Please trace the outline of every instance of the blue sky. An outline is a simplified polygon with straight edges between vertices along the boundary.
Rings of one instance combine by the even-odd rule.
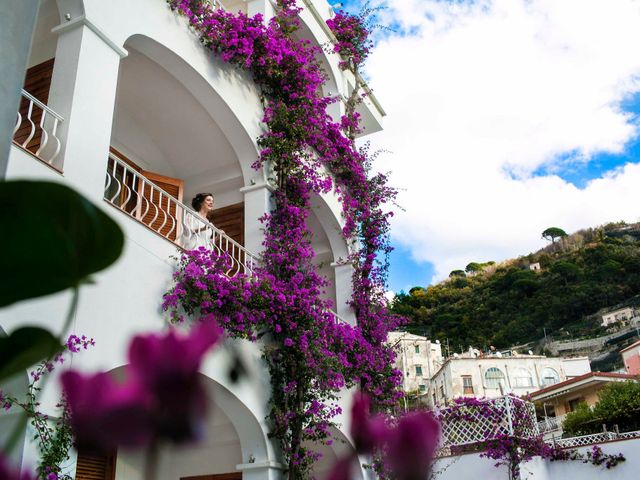
[[[547,0],[392,0],[380,14],[380,22],[396,29],[379,36],[364,73],[387,113],[384,132],[370,136],[374,147],[394,152],[379,160],[378,169],[392,172],[392,183],[402,189],[398,200],[404,210],[396,212],[392,226],[392,242],[396,248],[391,257],[389,288],[396,292],[445,278],[452,269],[462,268],[471,261],[498,261],[536,250],[544,244],[539,232],[552,225],[571,231],[616,220],[640,221],[637,194],[640,190],[640,56],[636,50],[640,42],[640,3],[634,0],[567,0],[551,2]],[[344,7],[354,12],[362,2],[347,0]]]

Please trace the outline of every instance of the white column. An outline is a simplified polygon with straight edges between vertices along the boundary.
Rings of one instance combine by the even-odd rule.
[[[53,29],[59,35],[49,101],[51,108],[62,115],[65,119],[61,126],[63,171],[70,183],[88,197],[97,202],[102,200],[115,100],[120,59],[128,53],[116,44],[100,29],[84,16],[78,16]]]
[[[259,183],[247,186],[240,189],[240,192],[244,194],[244,200],[245,246],[251,253],[258,254],[263,250],[264,230],[264,226],[259,220],[264,214],[272,210],[272,205],[271,194],[274,188],[266,183]]]
[[[247,16],[253,16],[259,13],[263,15],[266,24],[275,14],[275,10],[273,4],[268,0],[245,0],[247,12]]]
[[[356,323],[355,313],[349,303],[351,300],[353,295],[352,280],[354,269],[350,263],[332,263],[331,265],[334,269],[334,277],[336,297],[336,313],[350,324],[355,325]]]
[[[279,480],[283,478],[284,465],[277,462],[269,461],[265,461],[263,462],[245,463],[236,465],[236,470],[241,471],[243,480]]]

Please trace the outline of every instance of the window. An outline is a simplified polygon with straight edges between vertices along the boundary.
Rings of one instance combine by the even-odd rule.
[[[568,401],[568,412],[572,412],[576,410],[581,403],[584,403],[584,398],[582,397],[577,397],[579,398],[575,398]]]
[[[423,374],[422,370],[422,366],[421,365],[417,365],[415,366],[416,376],[422,376]]]
[[[514,378],[513,376],[514,382],[514,387],[519,387],[524,388],[529,387],[533,387],[533,379],[529,370],[525,368],[516,368],[514,371]]]
[[[485,372],[486,388],[492,388],[496,389],[500,388],[500,384],[504,381],[504,374],[500,369],[495,367],[491,367]]]
[[[559,375],[558,375],[557,371],[552,368],[547,367],[547,368],[542,369],[541,378],[542,386],[547,386],[559,383],[560,379]]]
[[[463,392],[465,395],[470,394],[474,394],[474,390],[473,386],[472,377],[470,376],[462,376],[463,384]]]
[[[415,353],[418,354],[420,353],[420,347],[419,345],[415,345]]]
[[[441,399],[444,401],[442,402],[446,402],[446,399],[443,385],[439,385],[441,386],[439,387]]]
[[[422,384],[420,384],[419,387],[419,392],[421,393],[425,393],[426,391],[426,385]]]

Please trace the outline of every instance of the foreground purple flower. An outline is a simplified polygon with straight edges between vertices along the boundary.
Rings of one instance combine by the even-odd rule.
[[[71,423],[77,443],[83,447],[101,451],[110,450],[118,446],[137,447],[159,440],[166,440],[177,443],[198,439],[198,426],[205,418],[207,402],[207,395],[198,372],[203,356],[221,338],[221,331],[215,322],[209,320],[196,325],[187,336],[181,336],[173,329],[162,335],[153,334],[134,337],[129,348],[129,365],[126,382],[118,383],[107,373],[86,375],[71,371],[62,375],[62,384],[71,414]]]
[[[371,454],[385,440],[388,435],[388,429],[382,416],[371,417],[370,408],[370,400],[366,395],[358,394],[354,401],[351,412],[351,433],[355,446],[357,452],[361,454]]]
[[[431,413],[425,412],[416,412],[401,418],[397,426],[392,433],[388,443],[388,461],[395,478],[399,480],[424,480],[428,477],[438,441],[440,428],[438,423]]]
[[[0,452],[0,480],[36,480],[37,476],[33,473],[26,472],[22,472],[17,468],[14,469],[10,464],[7,458]]]

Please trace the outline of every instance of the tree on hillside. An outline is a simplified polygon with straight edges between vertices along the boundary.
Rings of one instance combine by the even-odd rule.
[[[551,243],[555,243],[556,239],[566,237],[567,233],[563,229],[556,227],[550,227],[542,232],[542,238],[553,241]]]
[[[483,265],[479,263],[475,262],[470,262],[465,268],[465,272],[470,273],[468,274],[476,273],[483,270]]]
[[[451,278],[460,277],[464,277],[466,276],[465,271],[457,269],[459,270],[454,270],[450,272],[449,277]]]

